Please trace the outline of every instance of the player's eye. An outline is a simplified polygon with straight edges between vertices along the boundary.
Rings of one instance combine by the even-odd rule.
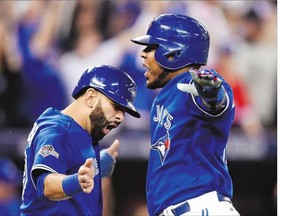
[[[158,45],[152,44],[153,45],[149,45],[142,51],[146,53],[147,53],[153,50],[157,49]]]
[[[125,108],[120,105],[116,103],[113,103],[113,106],[116,111],[120,110],[121,111],[124,113],[126,111]]]

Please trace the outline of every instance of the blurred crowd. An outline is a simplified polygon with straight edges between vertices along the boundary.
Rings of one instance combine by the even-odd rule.
[[[155,96],[155,92],[145,87],[144,70],[139,54],[139,46],[134,46],[129,39],[145,34],[147,24],[156,16],[162,13],[180,13],[196,18],[206,26],[210,34],[211,42],[207,68],[214,68],[230,83],[234,91],[236,111],[235,122],[231,132],[228,148],[228,156],[235,159],[261,159],[269,154],[276,158],[277,104],[277,24],[277,1],[268,0],[258,1],[215,1],[211,0],[195,1],[138,1],[130,0],[114,1],[110,0],[100,1],[77,0],[73,1],[46,1],[42,0],[32,1],[11,1],[1,0],[0,6],[0,128],[3,132],[5,128],[30,129],[38,116],[48,107],[52,106],[59,109],[63,108],[72,101],[71,93],[80,76],[87,68],[101,64],[109,64],[127,71],[136,82],[138,88],[135,104],[142,116],[141,120],[130,118],[127,114],[125,123],[116,131],[103,140],[104,145],[116,137],[121,141],[119,158],[147,158],[149,150],[149,116],[151,104]]]

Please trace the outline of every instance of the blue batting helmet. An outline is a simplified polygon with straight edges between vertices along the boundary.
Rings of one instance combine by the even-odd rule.
[[[135,117],[140,119],[140,115],[137,111],[132,102],[134,101],[136,95],[136,91],[137,87],[134,81],[128,74],[121,70],[107,65],[101,65],[86,70],[82,75],[79,80],[72,94],[75,99],[79,97],[80,92],[84,89],[91,87],[97,90],[105,95],[117,104],[125,108],[126,112]]]
[[[155,54],[156,61],[164,68],[172,70],[176,70],[191,64],[207,65],[210,41],[210,37],[206,28],[198,21],[188,16],[175,14],[162,14],[162,15],[155,17],[149,26],[146,35],[131,39],[132,42],[142,45],[158,45]]]

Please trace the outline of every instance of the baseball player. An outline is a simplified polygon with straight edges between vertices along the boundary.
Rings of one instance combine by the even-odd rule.
[[[228,171],[225,150],[230,129],[234,116],[235,109],[233,101],[233,92],[228,84],[215,70],[201,70],[200,67],[207,64],[210,39],[207,29],[198,21],[188,16],[173,14],[162,14],[153,19],[149,26],[146,35],[131,39],[134,43],[146,46],[141,53],[143,60],[143,65],[147,70],[144,74],[147,80],[145,85],[150,89],[162,88],[153,102],[151,110],[151,142],[146,184],[147,203],[149,215],[176,215],[196,215],[209,216],[213,215],[222,216],[235,216],[239,214],[232,204],[233,188],[232,181]]]
[[[72,94],[75,99],[69,106],[62,110],[58,110],[54,108],[48,108],[36,121],[33,128],[28,137],[28,143],[25,152],[25,169],[23,179],[23,189],[21,211],[21,215],[102,215],[102,204],[101,177],[107,177],[111,176],[115,165],[119,141],[115,140],[113,144],[108,148],[100,151],[98,142],[113,129],[117,128],[120,123],[124,120],[124,113],[126,112],[137,118],[141,117],[133,105],[133,101],[136,95],[136,84],[127,73],[113,67],[105,65],[101,65],[87,70],[83,74],[80,79]]]

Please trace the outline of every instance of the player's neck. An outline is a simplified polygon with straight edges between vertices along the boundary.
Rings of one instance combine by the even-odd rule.
[[[89,119],[89,114],[85,113],[85,111],[83,107],[78,101],[74,101],[64,109],[61,112],[62,114],[70,116],[70,117],[84,129],[90,133],[91,129],[90,121],[88,121]]]

